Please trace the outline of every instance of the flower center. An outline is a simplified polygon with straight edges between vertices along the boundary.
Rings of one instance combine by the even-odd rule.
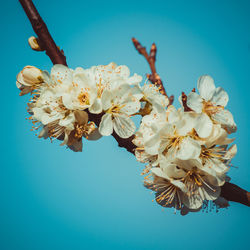
[[[191,170],[187,172],[187,177],[186,175],[184,183],[186,181],[188,183],[195,183],[198,187],[199,185],[199,187],[203,185],[203,183],[201,175],[195,172],[195,170]]]
[[[202,111],[210,116],[217,113],[218,112],[224,109],[224,107],[222,106],[215,106],[212,102],[208,101],[203,101],[203,106]]]
[[[104,90],[104,85],[102,83],[102,78],[100,78],[99,81],[100,82],[96,84],[97,86],[97,97],[100,98],[101,98],[102,94]]]
[[[220,160],[223,161],[223,155],[225,154],[225,150],[222,148],[218,147],[206,148],[205,146],[201,146],[201,152],[200,157],[202,160],[203,166],[206,162],[206,161],[212,158],[215,158]]]
[[[178,150],[182,141],[185,137],[186,136],[182,136],[175,134],[177,135],[171,136],[170,135],[167,139],[166,137],[167,143],[167,144],[163,152],[164,155],[166,155],[170,149],[173,149],[174,150],[173,153],[176,153],[176,150]]]
[[[120,113],[120,111],[124,106],[125,108],[126,104],[120,105],[116,104],[115,106],[114,104],[105,112],[108,113],[112,114],[116,114]]]
[[[88,124],[81,125],[77,124],[75,128],[75,135],[74,133],[75,138],[79,139],[83,137],[83,136],[87,138],[90,133],[94,131],[95,127],[95,126],[94,122],[91,122]]]
[[[89,100],[89,96],[88,92],[81,92],[78,96],[78,101],[79,101],[81,105],[89,105],[90,104]]]

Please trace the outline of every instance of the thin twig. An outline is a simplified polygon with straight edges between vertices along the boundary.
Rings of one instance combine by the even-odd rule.
[[[46,25],[39,14],[36,8],[31,0],[19,0],[24,10],[32,25],[33,29],[37,35],[40,43],[48,56],[51,60],[53,64],[60,64],[67,65],[66,61],[66,57],[64,56],[63,52],[59,50],[50,34]]]
[[[46,26],[35,7],[31,0],[19,0],[23,7],[31,23],[34,30],[38,36],[39,39],[42,43],[46,51],[46,53],[54,64],[60,64],[67,65],[65,56],[63,54],[57,47]],[[225,198],[229,201],[233,201],[238,202],[245,205],[250,206],[250,193],[234,184],[226,182],[222,187],[221,196]],[[165,90],[158,74],[156,73],[155,64],[156,47],[154,44],[152,45],[150,55],[148,55],[145,48],[141,46],[137,40],[133,39],[135,45],[137,50],[146,58],[149,63],[152,72],[150,81],[158,85],[162,86],[162,91]],[[124,148],[128,151],[134,154],[134,151],[136,147],[132,142],[133,136],[127,139],[122,139],[115,132],[111,135],[117,140],[119,146]],[[96,123],[97,126],[99,126],[101,119],[102,114],[96,115],[89,113],[89,118]]]
[[[137,39],[133,38],[132,37],[132,41],[136,49],[140,54],[144,56],[148,63],[150,67],[151,72],[152,73],[147,75],[148,79],[159,88],[160,93],[166,96],[169,100],[169,105],[171,105],[172,104],[174,100],[174,96],[173,95],[169,97],[168,96],[165,89],[162,81],[156,70],[156,65],[155,67],[157,48],[154,42],[152,45],[150,51],[150,52],[148,55],[146,48],[142,46],[140,42]]]

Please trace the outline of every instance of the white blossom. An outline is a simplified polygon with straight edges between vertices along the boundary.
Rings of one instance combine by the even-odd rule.
[[[169,102],[168,98],[164,95],[161,94],[158,87],[152,84],[145,84],[141,87],[142,95],[143,93],[143,98],[142,100],[146,102],[146,106],[148,102],[151,106],[151,109],[155,109],[159,112],[164,112],[167,107],[169,103]]]
[[[198,82],[197,87],[199,91],[200,95],[195,92],[191,92],[187,97],[187,106],[197,113],[204,113],[211,118],[213,122],[217,124],[221,124],[222,127],[226,129],[228,133],[232,133],[236,131],[236,125],[233,118],[232,114],[228,110],[224,109],[227,104],[229,99],[228,95],[223,88],[220,87],[216,88],[214,82],[213,78],[207,75],[204,75],[199,78]]]
[[[33,66],[27,66],[23,68],[23,69],[17,76],[16,86],[21,90],[20,95],[24,95],[33,91],[44,81],[42,71],[39,69]]]
[[[196,123],[193,119],[191,123],[188,116],[187,116],[180,110],[177,111],[173,106],[170,106],[166,113],[165,119],[165,123],[158,123],[153,125],[156,127],[154,135],[146,141],[144,146],[146,151],[150,154],[158,154],[162,153],[170,160],[176,157],[185,160],[189,159],[193,159],[199,156],[201,148],[200,147],[200,143],[194,139],[192,132]]]
[[[111,64],[95,66],[87,69],[79,67],[74,70],[62,65],[54,65],[49,73],[28,65],[17,75],[17,87],[21,89],[21,96],[30,92],[34,95],[29,104],[28,112],[32,115],[29,119],[33,122],[33,130],[41,129],[39,137],[62,140],[61,145],[66,145],[75,152],[81,151],[83,146],[82,139],[96,140],[104,136],[109,136],[114,132],[121,138],[131,138],[136,148],[135,155],[138,161],[147,164],[143,174],[147,174],[145,178],[145,186],[156,192],[156,200],[160,205],[180,209],[184,215],[189,211],[197,211],[209,201],[214,201],[222,207],[227,206],[226,202],[220,199],[220,188],[228,178],[226,174],[231,166],[231,162],[237,151],[236,145],[228,146],[235,140],[227,135],[237,130],[231,112],[224,110],[229,98],[226,92],[221,88],[216,88],[213,79],[207,75],[200,77],[198,81],[198,88],[200,95],[192,91],[187,97],[186,104],[183,100],[184,108],[176,109],[173,105],[169,105],[168,98],[160,93],[157,87],[151,84],[139,85],[143,78],[137,74],[131,75],[127,66]],[[135,124],[131,117],[139,114],[143,116],[137,133]],[[91,117],[98,117],[101,123],[92,121]],[[190,108],[185,110],[186,105]]]
[[[104,91],[101,99],[103,108],[105,113],[102,117],[100,125],[99,130],[101,134],[107,136],[112,134],[113,130],[122,138],[128,138],[134,133],[136,128],[134,123],[131,119],[130,116],[134,114],[139,110],[141,106],[139,101],[142,96],[140,92],[138,92],[138,88],[131,88],[131,85],[125,84],[120,86],[112,91],[106,90]]]

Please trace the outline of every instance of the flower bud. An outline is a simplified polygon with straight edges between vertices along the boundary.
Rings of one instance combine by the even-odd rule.
[[[41,48],[36,37],[32,36],[28,39],[28,42],[30,46],[33,50],[39,51],[43,51],[44,49]]]
[[[18,74],[17,79],[17,83],[18,81],[21,85],[30,86],[41,83],[43,80],[42,75],[42,71],[39,69],[33,66],[25,66],[22,71]]]

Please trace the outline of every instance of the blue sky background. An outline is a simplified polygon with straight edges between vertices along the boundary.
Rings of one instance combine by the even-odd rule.
[[[164,209],[152,202],[153,195],[143,187],[140,173],[143,166],[124,150],[118,148],[113,138],[103,138],[97,142],[85,142],[83,153],[74,153],[54,143],[36,138],[35,133],[30,131],[31,125],[27,120],[26,103],[29,97],[19,97],[15,84],[15,76],[25,65],[32,65],[49,70],[52,65],[48,57],[43,53],[34,52],[28,47],[27,40],[34,33],[18,1],[1,1],[0,15],[1,41],[1,117],[0,216],[0,250],[81,249],[247,249],[249,245],[249,227],[250,211],[248,207],[232,203],[229,209],[222,210],[218,213],[195,213],[185,216],[175,215],[173,209]],[[157,69],[163,80],[168,93],[178,96],[183,91],[189,92],[196,84],[198,77],[203,74],[209,74],[214,77],[217,86],[221,86],[228,91],[230,98],[228,107],[234,115],[239,131],[235,134],[239,152],[232,163],[239,168],[229,170],[232,181],[250,191],[249,139],[250,27],[250,1],[177,1],[75,1],[44,0],[34,1],[57,43],[65,52],[69,66],[73,68],[80,66],[86,67],[113,62],[129,65],[131,71],[144,75],[149,71],[148,66],[144,60],[135,50],[130,40],[133,35],[149,48],[152,42],[156,42],[158,48]]]

